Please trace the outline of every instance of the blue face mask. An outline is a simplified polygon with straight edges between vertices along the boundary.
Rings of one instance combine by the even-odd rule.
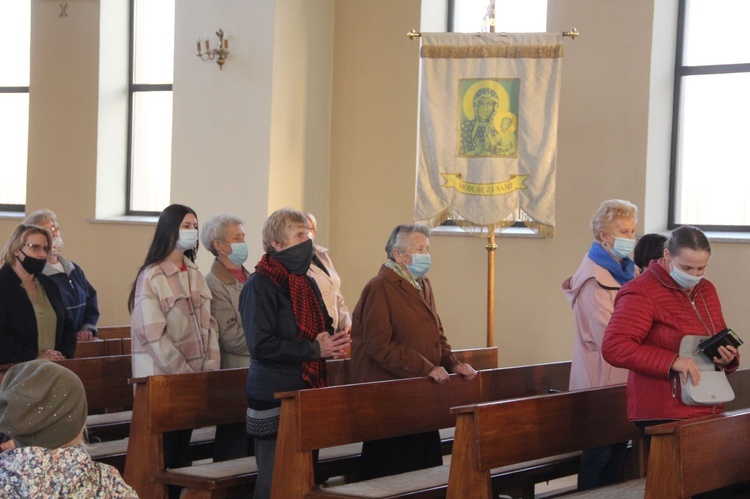
[[[233,264],[239,267],[247,260],[248,256],[248,248],[247,243],[243,242],[236,242],[230,244],[232,252],[226,256]]]
[[[196,249],[198,238],[198,229],[179,229],[179,238],[176,243],[176,247],[182,251],[187,251]]]
[[[678,269],[672,262],[672,270],[670,271],[670,275],[679,287],[686,289],[690,289],[694,287],[702,280],[703,276],[694,276]]]
[[[618,258],[627,258],[632,252],[636,244],[636,239],[629,239],[625,238],[615,237],[615,241],[614,245],[610,247],[611,252]]]
[[[429,271],[431,264],[431,254],[424,254],[416,253],[412,255],[412,263],[406,265],[409,271],[415,279],[420,277],[424,275]]]

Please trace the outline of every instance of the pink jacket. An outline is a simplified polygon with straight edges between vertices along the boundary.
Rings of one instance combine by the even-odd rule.
[[[680,343],[684,335],[713,335],[726,327],[718,296],[712,283],[704,279],[690,292],[678,287],[665,268],[664,258],[652,263],[642,276],[623,286],[615,301],[615,309],[606,331],[602,352],[606,360],[612,364],[630,370],[627,389],[629,420],[649,420],[684,419],[713,414],[714,410],[709,406],[687,406],[681,402],[681,382],[677,373],[671,372],[671,366],[679,351]],[[728,373],[734,371],[740,363],[738,356],[727,369]],[[721,412],[723,405],[719,405],[716,412]]]
[[[607,270],[596,264],[587,254],[583,259],[579,268],[574,275],[563,282],[562,288],[573,310],[576,330],[569,387],[572,390],[627,383],[627,370],[614,367],[605,361],[601,354],[601,348],[606,328],[614,309],[615,297],[621,286]]]
[[[134,305],[131,315],[132,361],[134,378],[158,374],[171,374],[215,370],[220,368],[220,353],[218,341],[218,326],[211,314],[210,304],[212,296],[204,278],[195,264],[187,258],[182,258],[188,272],[181,273],[178,267],[166,259],[143,270],[137,278]],[[189,285],[184,285],[183,276]]]

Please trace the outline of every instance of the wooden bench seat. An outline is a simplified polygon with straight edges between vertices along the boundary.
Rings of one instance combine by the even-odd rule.
[[[647,478],[643,477],[607,486],[564,495],[564,499],[643,499],[645,493],[646,479]]]
[[[442,466],[359,482],[329,487],[322,487],[304,494],[305,498],[327,498],[352,497],[382,499],[407,498],[444,498],[449,480],[450,465],[446,464]],[[515,488],[514,479],[518,478],[520,483],[526,484],[530,478],[530,473],[537,472],[533,479],[536,483],[560,477],[560,466],[570,465],[564,475],[577,473],[580,457],[580,451],[492,469],[491,475],[498,484],[498,488]]]
[[[300,497],[307,492],[325,493],[335,498],[336,486],[316,491],[313,476],[312,451],[351,443],[454,427],[455,416],[450,413],[450,408],[461,404],[567,390],[570,368],[570,362],[557,363],[480,371],[477,379],[468,382],[459,376],[452,374],[449,382],[439,385],[426,378],[418,378],[306,390],[276,394],[282,401],[281,419],[276,454],[272,492],[274,498]],[[445,495],[445,482],[441,493]],[[399,478],[385,477],[394,480]]]
[[[640,441],[638,428],[627,420],[625,384],[615,386],[543,396],[456,407],[450,410],[457,418],[447,497],[453,499],[472,497],[478,499],[494,497],[491,477],[493,468],[512,465],[594,447],[632,440],[636,448],[631,457],[638,458]]]
[[[86,449],[93,460],[109,464],[117,468],[121,473],[124,472],[127,452],[128,441],[127,437],[122,439],[90,443],[86,445]],[[190,445],[190,449],[191,459],[196,460],[210,458],[213,453],[213,445],[215,434],[215,427],[208,427],[194,430],[191,436]]]

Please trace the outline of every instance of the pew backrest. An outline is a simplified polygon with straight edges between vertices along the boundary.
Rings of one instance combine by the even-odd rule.
[[[457,417],[456,428],[448,489],[448,498],[492,498],[491,469],[495,468],[630,440],[638,440],[638,429],[627,418],[625,384],[608,387],[512,400],[477,404],[454,408],[450,411]]]
[[[132,377],[132,365],[130,355],[113,355],[100,357],[68,359],[56,362],[76,373],[83,383],[86,393],[89,410],[104,410],[117,407],[119,411],[133,407],[133,389],[128,380]]]
[[[151,498],[164,497],[166,486],[153,479],[155,475],[164,471],[163,454],[163,432],[241,422],[245,421],[247,406],[245,390],[248,368],[241,368],[206,372],[153,376],[131,380],[135,385],[135,399],[131,424],[124,478],[141,496]]]
[[[725,404],[724,411],[732,411],[741,409],[750,408],[750,368],[743,369],[739,369],[726,377],[732,387],[735,394],[735,399]]]
[[[482,347],[478,348],[454,350],[453,353],[460,362],[470,364],[474,369],[479,370],[491,369],[498,368],[498,347]]]
[[[498,367],[498,347],[483,347],[478,348],[454,350],[453,352],[457,359],[463,363],[469,363],[475,370],[493,369]],[[326,362],[327,366],[327,376],[328,386],[338,386],[352,383],[351,376],[351,358],[343,358],[341,359],[330,359]]]
[[[712,416],[680,421],[646,428],[647,433],[651,435],[651,439],[645,497],[649,499],[683,498],[750,480],[750,461],[745,457],[750,445],[750,410],[745,409]]]
[[[122,326],[98,326],[98,337],[101,339],[128,338],[132,337],[131,336],[130,325],[124,325]]]
[[[272,497],[298,497],[314,488],[312,451],[316,449],[453,427],[456,420],[450,409],[455,406],[491,400],[499,393],[516,397],[532,394],[545,394],[552,390],[567,389],[570,362],[557,363],[480,371],[476,380],[468,381],[453,373],[449,382],[439,385],[427,377],[348,385],[312,390],[303,390],[276,394],[282,404],[273,480]]]

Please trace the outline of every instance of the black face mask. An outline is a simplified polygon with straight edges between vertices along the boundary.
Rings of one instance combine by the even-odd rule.
[[[24,260],[20,262],[24,270],[28,273],[33,275],[42,272],[44,268],[47,261],[46,259],[40,259],[32,257],[24,253]]]
[[[273,254],[272,256],[283,264],[291,274],[305,274],[310,266],[313,254],[313,241],[308,239],[307,241],[298,244],[284,249]]]

